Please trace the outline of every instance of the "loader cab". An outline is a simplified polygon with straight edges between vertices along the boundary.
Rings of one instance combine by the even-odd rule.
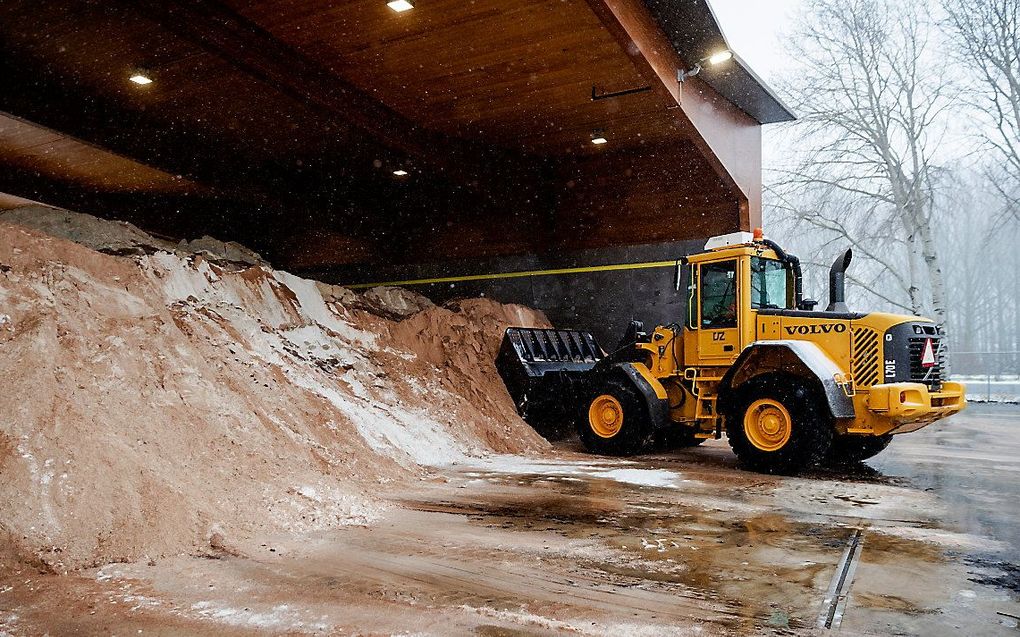
[[[684,335],[684,364],[689,367],[726,367],[732,364],[741,351],[756,338],[756,314],[759,309],[785,309],[794,307],[795,278],[791,270],[774,251],[755,243],[752,234],[740,232],[713,238],[706,245],[706,251],[688,258],[687,314]]]

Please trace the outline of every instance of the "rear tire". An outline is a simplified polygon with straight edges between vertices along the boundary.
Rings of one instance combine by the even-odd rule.
[[[730,445],[742,464],[751,470],[773,474],[793,474],[816,465],[825,457],[832,443],[833,425],[823,400],[813,388],[800,378],[786,375],[772,375],[755,379],[738,388],[732,404],[726,412],[726,427]]]
[[[886,448],[892,440],[893,435],[877,436],[847,435],[835,435],[824,463],[830,466],[853,465],[875,456]]]
[[[648,409],[642,396],[631,384],[616,378],[610,378],[601,383],[587,394],[587,400],[582,402],[576,418],[576,427],[584,449],[593,454],[623,456],[640,453],[649,445],[652,431]]]

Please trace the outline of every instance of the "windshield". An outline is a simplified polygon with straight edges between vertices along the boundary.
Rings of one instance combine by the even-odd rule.
[[[724,328],[732,328],[737,326],[736,292],[736,261],[705,264],[701,266],[702,288],[701,310],[702,314],[701,327],[717,329]]]
[[[757,257],[751,257],[751,301],[753,309],[771,309],[788,308],[788,277],[786,269],[782,263],[776,260]]]

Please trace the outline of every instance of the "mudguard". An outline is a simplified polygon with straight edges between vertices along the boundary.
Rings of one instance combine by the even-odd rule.
[[[647,406],[652,428],[657,430],[670,424],[668,396],[665,389],[642,363],[620,362],[600,370],[602,373],[624,379],[637,389],[644,399]]]
[[[811,342],[790,340],[756,341],[743,350],[737,359],[720,381],[719,398],[721,407],[729,403],[740,386],[758,376],[776,372],[791,373],[809,378],[825,396],[829,412],[836,419],[846,419],[856,417],[852,400],[834,378],[844,372],[818,346]]]

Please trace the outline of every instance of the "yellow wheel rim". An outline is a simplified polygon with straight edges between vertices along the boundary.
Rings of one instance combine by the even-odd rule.
[[[770,399],[761,399],[754,402],[746,411],[744,417],[744,431],[749,441],[758,449],[768,452],[776,451],[784,447],[790,439],[792,430],[792,420],[788,410],[780,402]]]
[[[589,423],[592,430],[595,434],[603,438],[611,438],[618,434],[623,424],[623,408],[619,401],[611,395],[603,394],[594,399],[589,408]]]

